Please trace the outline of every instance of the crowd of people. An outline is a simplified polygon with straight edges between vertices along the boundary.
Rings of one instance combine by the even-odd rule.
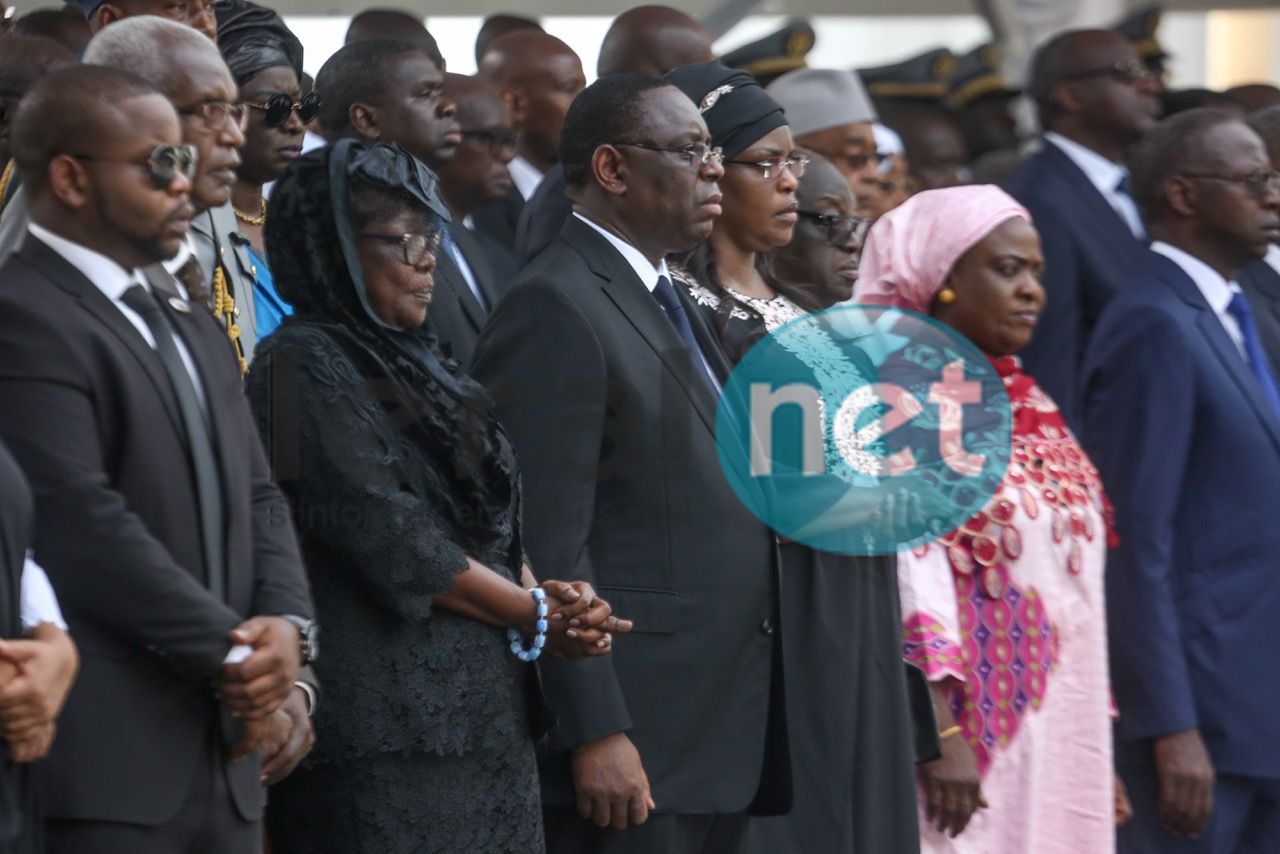
[[[0,36],[0,628],[0,850],[19,852],[464,852],[582,854],[1275,852],[1280,842],[1280,692],[1271,657],[1280,608],[1280,531],[1266,523],[1280,484],[1280,88],[1166,93],[1156,53],[1121,29],[1062,32],[1037,48],[1026,85],[1043,133],[1020,142],[988,52],[857,71],[808,68],[792,28],[720,59],[699,22],[669,6],[637,6],[612,21],[591,86],[573,49],[528,18],[492,15],[477,34],[475,76],[452,75],[420,19],[389,8],[361,13],[312,81],[303,71],[303,46],[276,12],[248,0],[80,0],[22,16]],[[989,502],[962,526],[894,554],[837,555],[776,534],[735,493],[717,445],[749,425],[717,417],[733,369],[770,333],[844,304],[918,312],[967,339],[990,360],[1011,404],[1011,460]]]

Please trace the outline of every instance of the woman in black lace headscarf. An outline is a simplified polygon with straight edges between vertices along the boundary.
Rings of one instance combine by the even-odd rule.
[[[273,192],[265,239],[280,272],[277,284],[296,311],[258,351],[246,387],[284,491],[290,498],[325,638],[315,667],[325,693],[315,713],[318,746],[293,775],[273,788],[267,822],[277,850],[291,852],[540,852],[542,840],[532,718],[541,709],[534,670],[514,655],[507,629],[535,633],[534,577],[524,562],[519,527],[521,498],[514,454],[483,390],[440,355],[432,340],[414,331],[426,319],[445,208],[437,195],[434,176],[400,147],[345,141],[303,156],[290,168]],[[609,632],[626,630],[585,585],[543,583],[552,613],[546,649],[568,657],[609,652]]]

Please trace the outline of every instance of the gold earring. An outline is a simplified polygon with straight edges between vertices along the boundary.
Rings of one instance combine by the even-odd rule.
[[[938,292],[937,297],[938,301],[943,304],[951,304],[955,302],[957,298],[956,293],[951,289],[945,287]]]

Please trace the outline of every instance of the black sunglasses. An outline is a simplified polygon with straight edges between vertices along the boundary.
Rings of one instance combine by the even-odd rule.
[[[825,228],[828,242],[834,246],[841,247],[847,246],[853,238],[860,244],[869,226],[869,220],[853,216],[841,216],[802,210],[798,210],[797,215],[802,218],[813,222]]]
[[[265,112],[264,123],[268,128],[279,128],[287,122],[291,112],[296,111],[301,122],[305,125],[315,118],[320,107],[320,98],[313,92],[296,101],[289,94],[279,93],[271,96],[266,103],[244,102],[244,106]]]
[[[186,177],[188,181],[194,180],[198,163],[198,152],[194,145],[161,144],[154,147],[143,163],[113,158],[105,158],[84,154],[70,154],[77,159],[92,162],[125,163],[146,168],[149,176],[156,189],[168,189],[180,174]]]

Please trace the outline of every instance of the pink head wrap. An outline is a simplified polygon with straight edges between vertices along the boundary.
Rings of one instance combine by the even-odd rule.
[[[1002,223],[1011,218],[1031,219],[1029,213],[1010,196],[994,185],[977,185],[926,191],[917,194],[879,219],[870,230],[863,250],[854,297],[856,303],[886,305],[908,309],[927,314],[930,304],[958,260]]]

